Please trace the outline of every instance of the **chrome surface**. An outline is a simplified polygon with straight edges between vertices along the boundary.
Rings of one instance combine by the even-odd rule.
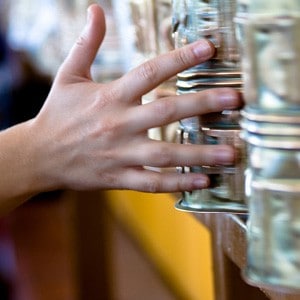
[[[194,93],[208,88],[229,87],[242,91],[242,83],[238,43],[236,37],[234,18],[236,11],[236,0],[197,1],[189,0],[174,0],[172,4],[173,10],[173,31],[174,43],[177,48],[204,38],[208,39],[214,43],[217,50],[215,56],[207,62],[177,74],[177,94]],[[205,173],[210,177],[211,185],[209,189],[188,192],[184,192],[182,200],[175,206],[179,209],[200,212],[225,212],[244,213],[248,210],[245,201],[245,194],[243,190],[245,162],[245,144],[240,137],[240,111],[224,111],[218,113],[184,119],[180,121],[181,130],[187,138],[182,140],[181,143],[202,144],[227,144],[238,147],[242,155],[240,160],[236,165],[227,167],[217,166],[203,166],[181,167],[181,171],[198,172]]]
[[[299,241],[300,231],[300,113],[300,41],[298,37],[300,30],[300,2],[291,0],[252,0],[247,3],[248,12],[237,13],[236,21],[238,30],[245,39],[241,41],[242,57],[242,65],[246,106],[241,113],[242,117],[241,124],[242,130],[241,135],[247,144],[247,165],[245,187],[249,211],[249,215],[247,227],[247,262],[243,277],[251,284],[280,291],[289,291],[300,290],[300,245]]]

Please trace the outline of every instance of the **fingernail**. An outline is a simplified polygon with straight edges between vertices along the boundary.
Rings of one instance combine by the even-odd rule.
[[[84,27],[81,33],[83,35],[87,34],[89,32],[92,16],[92,15],[90,7],[88,7],[86,17],[86,22]]]
[[[209,183],[209,179],[205,177],[199,177],[195,179],[194,178],[193,185],[193,189],[200,189],[208,187]]]
[[[215,159],[217,160],[217,164],[228,165],[230,165],[234,163],[235,159],[235,153],[233,149],[227,147],[222,149],[221,148],[217,151],[215,153]]]
[[[223,103],[223,107],[226,109],[233,109],[237,108],[238,104],[238,97],[237,93],[232,90],[223,89],[219,91],[219,98],[222,103]]]
[[[86,23],[89,24],[91,19],[91,11],[90,7],[88,7],[87,12],[87,16]]]
[[[209,58],[213,56],[215,49],[212,43],[205,39],[200,40],[192,44],[193,46],[193,51],[197,57],[202,58]]]

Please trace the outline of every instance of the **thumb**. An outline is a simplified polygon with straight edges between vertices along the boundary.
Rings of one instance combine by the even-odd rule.
[[[61,67],[61,73],[70,75],[71,74],[77,76],[83,77],[90,78],[90,69],[93,62],[95,58],[99,48],[104,38],[106,29],[104,12],[100,6],[96,4],[92,4],[88,9],[87,14],[87,22],[83,30]]]

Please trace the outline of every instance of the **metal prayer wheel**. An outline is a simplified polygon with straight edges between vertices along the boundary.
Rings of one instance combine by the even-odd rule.
[[[182,72],[177,75],[177,94],[193,93],[210,88],[223,87],[230,87],[238,90],[242,90],[242,83],[240,65],[240,58],[234,20],[236,13],[236,0],[230,0],[174,0],[172,4],[173,12],[173,35],[175,47],[181,47],[200,39],[207,38],[213,42],[217,50],[216,55],[208,61]],[[247,206],[245,202],[244,183],[245,157],[245,143],[240,137],[240,111],[224,111],[224,112],[189,118],[180,121],[180,127],[178,133],[178,142],[196,144],[228,144],[238,148],[241,154],[240,162],[230,167],[218,166],[196,166],[188,167],[184,166],[178,167],[180,172],[202,172],[210,177],[211,184],[210,188],[183,193],[182,199],[176,204],[176,208],[196,212],[224,212],[243,213],[247,212]]]
[[[265,124],[260,124],[258,129],[254,126],[248,126],[243,138],[248,142],[249,166],[246,178],[246,188],[249,210],[247,237],[248,241],[247,254],[247,264],[244,274],[246,280],[251,284],[267,288],[278,289],[282,291],[299,289],[300,271],[300,245],[299,241],[300,227],[300,179],[299,159],[300,155],[300,117],[297,124],[279,128],[280,124]]]
[[[247,3],[248,9],[248,14],[237,14],[236,20],[240,31],[244,36],[242,61],[244,81],[244,93],[246,105],[242,113],[241,125],[242,129],[241,135],[247,144],[247,168],[245,182],[245,188],[249,212],[247,227],[247,264],[243,273],[246,280],[251,284],[276,290],[283,291],[300,290],[300,244],[299,240],[300,230],[300,95],[300,42],[298,37],[300,30],[300,2],[291,0],[252,0]]]

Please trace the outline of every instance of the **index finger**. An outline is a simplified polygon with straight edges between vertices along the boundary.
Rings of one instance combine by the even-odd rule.
[[[161,55],[155,58],[150,60],[135,68],[119,80],[119,83],[124,87],[123,90],[122,96],[125,101],[138,97],[140,97],[153,89],[163,82],[188,68],[204,62],[213,56],[215,49],[212,43],[204,39],[183,47]]]

